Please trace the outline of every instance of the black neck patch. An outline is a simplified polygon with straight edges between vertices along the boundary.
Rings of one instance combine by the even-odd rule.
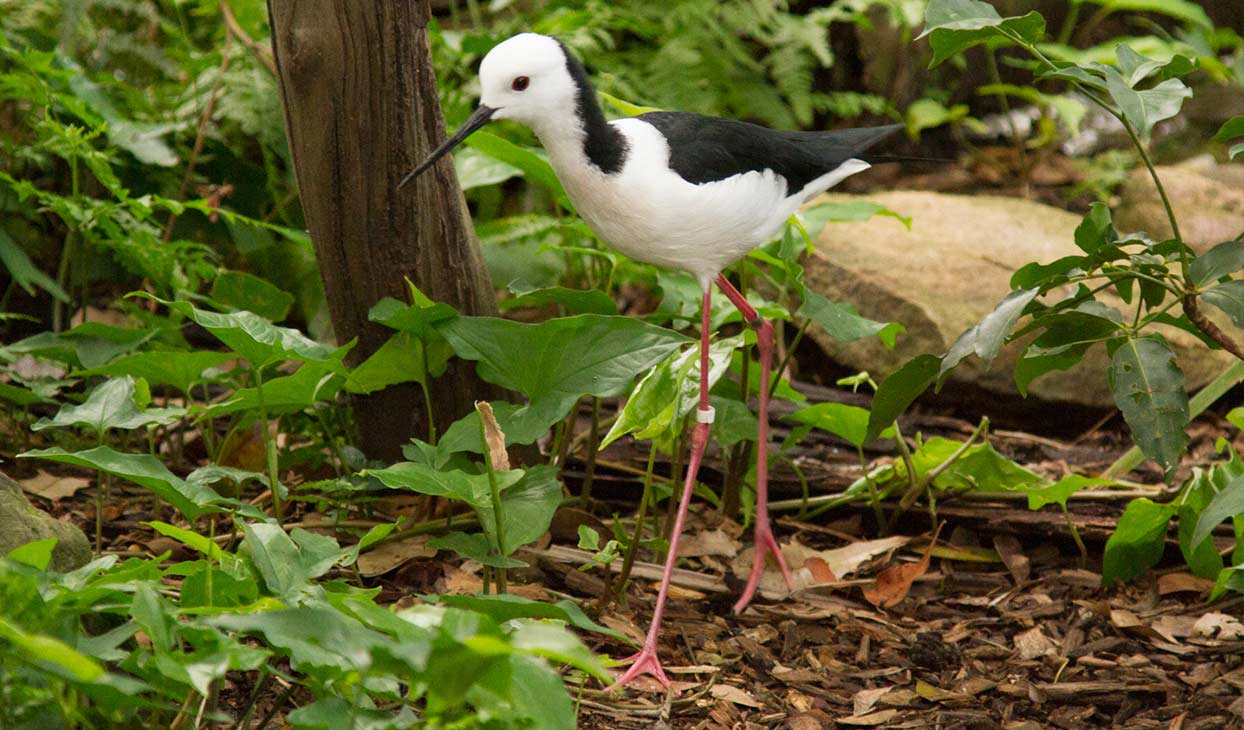
[[[558,41],[565,56],[567,69],[577,88],[576,101],[576,112],[583,124],[586,136],[584,142],[584,152],[588,159],[603,172],[609,174],[618,172],[624,164],[627,151],[627,143],[625,137],[615,128],[608,123],[598,103],[584,67],[563,43]]]

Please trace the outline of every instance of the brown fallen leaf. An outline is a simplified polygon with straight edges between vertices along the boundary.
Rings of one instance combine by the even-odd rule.
[[[1215,638],[1225,641],[1235,641],[1244,639],[1244,625],[1239,619],[1221,612],[1210,612],[1201,616],[1193,626],[1193,636],[1208,638]]]
[[[883,608],[890,608],[901,602],[908,594],[914,581],[926,572],[929,568],[932,549],[944,523],[938,525],[933,536],[920,561],[916,563],[909,563],[888,567],[877,574],[875,587],[862,589],[865,599],[875,606]]]
[[[1015,646],[1023,660],[1030,660],[1049,655],[1052,656],[1057,654],[1057,647],[1049,637],[1045,635],[1040,626],[1038,626],[1016,635],[1013,640]]]
[[[873,727],[886,724],[898,714],[898,711],[894,709],[886,709],[859,716],[840,717],[835,719],[838,725],[842,725],[868,727]]]
[[[365,577],[375,577],[389,572],[414,559],[435,557],[437,549],[426,547],[430,536],[420,535],[400,540],[383,543],[359,556],[357,566],[361,575]]]
[[[1196,576],[1189,573],[1171,573],[1160,576],[1157,583],[1159,594],[1163,596],[1181,592],[1206,593],[1214,587],[1214,581]]]
[[[857,716],[868,714],[876,705],[882,696],[890,692],[894,688],[891,686],[885,687],[859,690],[852,698],[853,714]]]
[[[229,431],[219,451],[217,462],[222,466],[232,467],[249,471],[266,472],[266,453],[260,421],[256,420],[246,427],[239,424]]]
[[[710,693],[713,697],[727,701],[734,704],[759,709],[765,706],[753,697],[750,693],[736,686],[725,684],[715,684],[710,689]]]
[[[73,476],[59,476],[40,470],[36,476],[22,480],[20,483],[24,491],[50,500],[55,502],[72,495],[78,491],[90,485],[91,481],[89,478]]]
[[[741,544],[722,529],[705,530],[684,536],[679,545],[678,555],[683,558],[690,557],[716,556],[732,558],[738,554]]]
[[[490,404],[486,401],[476,401],[475,406],[483,424],[484,439],[489,453],[489,458],[494,470],[499,471],[507,471],[511,468],[509,458],[505,446],[505,435],[497,422]]]
[[[823,558],[813,556],[804,560],[804,567],[808,569],[812,576],[813,581],[818,584],[822,584],[836,582],[837,579],[832,570]]]

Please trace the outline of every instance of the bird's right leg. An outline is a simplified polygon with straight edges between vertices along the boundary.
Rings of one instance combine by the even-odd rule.
[[[669,547],[651,624],[642,647],[638,653],[625,660],[632,663],[625,673],[610,686],[610,690],[621,688],[641,675],[648,674],[665,686],[669,686],[669,680],[662,668],[658,654],[658,642],[665,604],[678,552],[678,547],[696,477],[708,440],[713,411],[709,404],[708,376],[709,372],[709,321],[711,289],[706,287],[703,295],[700,363],[699,404],[695,426],[692,432],[691,451],[680,501],[671,533]]]

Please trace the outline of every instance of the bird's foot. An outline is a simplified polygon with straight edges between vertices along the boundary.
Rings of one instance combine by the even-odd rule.
[[[756,592],[760,579],[764,572],[766,555],[772,554],[780,569],[788,589],[793,590],[793,584],[788,567],[767,520],[757,522],[754,537],[754,556],[752,568],[742,595],[732,609],[735,614],[741,613],[748,605]]]
[[[606,691],[616,691],[643,675],[649,675],[665,687],[669,687],[670,681],[662,668],[655,643],[646,641],[642,649],[636,654],[623,660],[632,664]]]

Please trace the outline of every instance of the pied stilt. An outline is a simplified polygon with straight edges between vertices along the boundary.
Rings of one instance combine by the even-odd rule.
[[[646,673],[668,686],[657,652],[662,615],[690,497],[714,417],[707,390],[710,290],[714,281],[756,331],[761,362],[754,562],[749,578],[734,611],[742,611],[752,599],[763,571],[766,555],[773,555],[789,587],[790,574],[772,532],[767,507],[768,390],[774,330],[721,273],[723,269],[773,237],[804,202],[870,165],[857,156],[901,127],[897,125],[819,132],[778,132],[743,122],[683,112],[654,112],[610,122],[605,119],[583,66],[558,39],[526,32],[502,42],[488,53],[480,66],[481,103],[461,128],[400,182],[405,185],[490,120],[507,119],[525,124],[535,132],[575,208],[601,239],[634,259],[691,272],[703,290],[699,403],[686,476],[652,622],[643,646],[614,686],[619,687]]]

